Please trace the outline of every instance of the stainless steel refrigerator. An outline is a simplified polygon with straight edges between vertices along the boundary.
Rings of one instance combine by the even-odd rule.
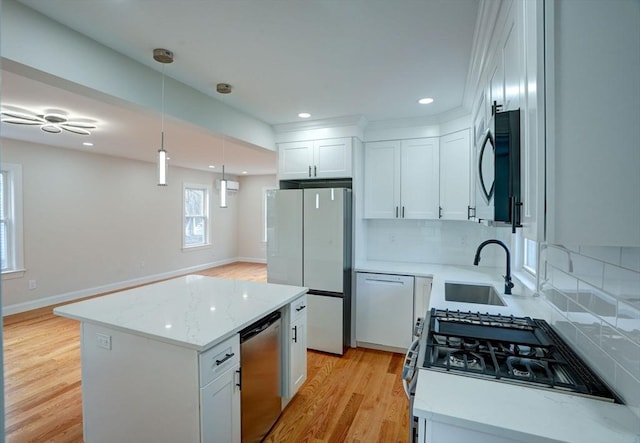
[[[267,268],[268,282],[309,287],[307,307],[308,334],[307,338],[308,348],[341,355],[350,342],[351,322],[351,268],[352,246],[351,190],[346,188],[328,188],[286,189],[267,191]]]

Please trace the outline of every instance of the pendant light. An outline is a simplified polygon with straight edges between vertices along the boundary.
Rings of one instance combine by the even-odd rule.
[[[164,100],[165,84],[164,65],[169,64],[173,62],[173,52],[166,49],[158,48],[153,50],[153,59],[163,64],[162,71],[162,87],[161,110],[161,145],[158,151],[158,186],[167,186],[167,152],[164,148]]]
[[[228,182],[225,178],[225,139],[223,135],[222,140],[223,161],[222,164],[222,178],[220,181],[220,194],[219,198],[220,204],[220,208],[227,208],[227,188]],[[232,85],[225,83],[218,83],[216,86],[216,91],[219,93],[224,95],[232,93]]]
[[[222,178],[220,181],[220,208],[227,208],[227,181],[225,178],[225,167],[224,163],[225,159],[225,141],[223,137],[223,155],[222,174]]]

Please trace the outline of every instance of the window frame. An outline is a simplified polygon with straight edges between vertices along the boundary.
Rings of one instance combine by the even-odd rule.
[[[0,172],[3,177],[3,185],[1,191],[3,194],[2,202],[5,206],[4,211],[5,219],[0,219],[0,223],[6,226],[7,243],[1,247],[6,247],[7,259],[7,267],[0,270],[3,278],[21,277],[25,273],[24,262],[23,219],[23,195],[22,164],[2,163],[0,167]]]
[[[182,200],[182,221],[181,225],[182,233],[182,250],[192,250],[212,245],[211,244],[211,213],[212,215],[211,206],[212,185],[210,185],[199,183],[187,183],[183,183]],[[205,222],[204,235],[205,237],[204,242],[196,244],[186,244],[187,237],[186,234],[186,228],[187,218],[193,218],[196,217],[203,217]],[[204,215],[187,215],[186,210],[186,194],[187,190],[191,190],[204,191],[204,197],[203,207]]]
[[[267,226],[267,196],[268,192],[273,190],[277,190],[277,187],[263,187],[262,190],[262,242],[266,244],[268,239]]]

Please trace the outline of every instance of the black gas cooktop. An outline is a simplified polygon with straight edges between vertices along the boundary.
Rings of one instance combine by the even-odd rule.
[[[429,316],[424,367],[435,370],[439,370],[543,388],[560,390],[605,400],[621,403],[620,399],[604,384],[561,338],[546,321],[532,318],[432,309]]]

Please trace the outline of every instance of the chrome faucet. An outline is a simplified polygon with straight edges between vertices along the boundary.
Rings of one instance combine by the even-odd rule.
[[[481,251],[486,245],[491,244],[498,244],[505,250],[506,254],[506,275],[504,276],[505,282],[505,289],[504,293],[508,295],[512,294],[511,290],[514,286],[511,279],[510,258],[510,252],[506,244],[501,241],[492,239],[482,242],[477,248],[473,264],[477,266],[480,261],[480,255]]]

